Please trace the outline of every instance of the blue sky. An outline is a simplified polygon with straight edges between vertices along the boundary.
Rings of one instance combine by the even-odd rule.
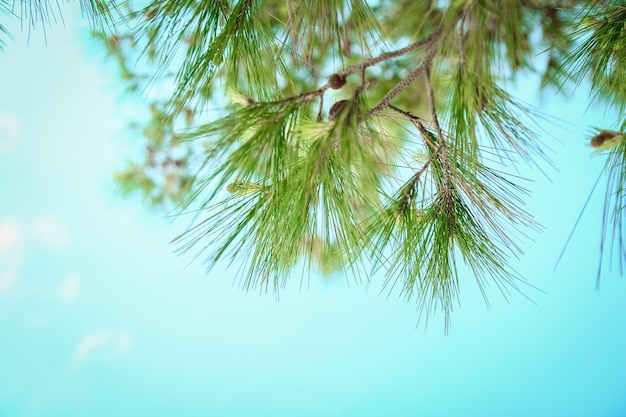
[[[515,266],[528,281],[543,291],[528,290],[534,304],[517,294],[507,302],[491,287],[491,307],[487,309],[469,274],[461,284],[461,307],[454,312],[450,334],[444,337],[441,316],[416,329],[416,306],[395,297],[379,297],[375,282],[370,290],[347,284],[343,277],[311,278],[310,289],[302,291],[295,280],[276,300],[273,296],[241,292],[232,285],[234,271],[218,267],[207,277],[200,264],[175,256],[168,242],[187,225],[145,212],[138,202],[117,197],[111,174],[123,161],[130,139],[124,130],[128,108],[119,97],[111,67],[103,64],[102,55],[94,52],[74,19],[66,18],[66,27],[59,25],[47,31],[47,46],[39,29],[26,44],[27,33],[13,27],[16,39],[0,56],[0,367],[0,417],[63,416],[416,416],[626,416],[626,281],[607,269],[600,291],[595,291],[602,195],[597,191],[555,273],[552,268],[601,168],[603,158],[592,155],[586,140],[593,127],[612,127],[613,118],[588,103],[585,90],[566,100],[525,87],[524,97],[549,114],[562,119],[563,129],[548,125],[544,141],[550,145],[555,169],[547,168],[550,179],[528,170],[533,197],[527,207],[547,229],[524,245],[525,254]]]

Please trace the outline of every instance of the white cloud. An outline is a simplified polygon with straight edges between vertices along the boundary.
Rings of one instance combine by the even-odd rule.
[[[79,296],[80,278],[76,275],[70,275],[65,278],[61,283],[59,289],[59,293],[62,299],[67,302],[72,302]]]
[[[33,220],[29,226],[30,235],[41,243],[47,246],[60,249],[68,247],[71,241],[70,234],[65,224],[58,217],[50,215],[37,217]]]
[[[113,333],[109,331],[96,331],[87,334],[80,340],[74,355],[74,360],[79,363],[83,362],[93,355],[94,351],[103,349],[110,354],[120,354],[129,350],[133,345],[132,335],[126,332],[117,333]]]
[[[51,316],[41,313],[29,312],[24,315],[24,322],[28,327],[35,328],[44,328],[49,327],[52,322]]]
[[[129,333],[120,333],[117,338],[117,349],[121,352],[125,352],[129,350],[132,346],[133,342],[132,337]]]
[[[21,228],[19,224],[15,221],[11,219],[5,219],[0,222],[0,253],[15,247],[18,241],[21,234]]]
[[[111,339],[111,334],[107,331],[100,331],[96,332],[93,332],[86,335],[80,340],[74,356],[78,362],[82,362],[92,355],[93,351],[100,347],[109,343]]]
[[[65,248],[69,246],[71,241],[71,237],[67,227],[63,221],[57,216],[53,215],[43,215],[35,218],[30,223],[24,222],[19,222],[14,219],[8,218],[0,220],[0,253],[6,250],[16,246],[22,235],[27,238],[32,239],[38,243],[54,248]]]
[[[38,216],[29,222],[7,217],[0,219],[0,295],[8,293],[16,284],[20,276],[20,272],[26,260],[28,247],[33,243],[39,243],[49,248],[62,249],[69,246],[71,240],[69,231],[60,218],[52,215]],[[79,280],[77,276],[70,276],[61,284],[60,295],[65,301],[72,301],[78,296]]]
[[[4,272],[0,272],[0,295],[7,293],[14,285],[17,281],[17,272],[12,270]]]
[[[0,295],[8,293],[17,282],[19,277],[19,272],[24,262],[24,251],[23,242],[20,236],[23,234],[22,227],[19,223],[12,219],[4,219],[0,221]]]
[[[14,117],[8,114],[0,113],[0,154],[7,154],[13,151],[18,141],[21,134],[21,127],[19,121]]]

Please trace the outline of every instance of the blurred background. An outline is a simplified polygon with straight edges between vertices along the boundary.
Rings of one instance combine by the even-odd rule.
[[[121,197],[112,177],[137,148],[126,126],[137,110],[122,97],[112,68],[73,9],[64,14],[68,23],[30,29],[7,25],[15,38],[0,56],[0,417],[62,416],[485,416],[626,416],[626,282],[617,270],[604,267],[600,289],[596,291],[603,195],[602,179],[554,273],[554,265],[603,166],[603,157],[593,155],[587,141],[594,127],[612,126],[614,118],[588,103],[588,90],[582,87],[571,97],[518,86],[520,96],[558,121],[544,124],[543,142],[549,145],[554,168],[523,173],[533,194],[526,207],[546,228],[524,245],[525,255],[513,264],[531,286],[507,299],[491,287],[487,307],[470,273],[461,284],[461,304],[453,315],[449,335],[444,335],[443,316],[419,323],[415,305],[379,290],[384,277],[373,277],[371,285],[359,286],[339,274],[302,280],[296,275],[277,299],[273,293],[243,292],[233,284],[237,268],[220,264],[207,276],[201,261],[191,262],[191,256],[176,256],[170,241],[188,226],[188,218],[174,219],[147,209],[138,197]]]

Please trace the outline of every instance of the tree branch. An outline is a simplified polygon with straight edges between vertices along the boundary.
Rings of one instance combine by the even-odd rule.
[[[388,107],[390,102],[404,89],[422,74],[426,69],[430,67],[433,58],[436,52],[437,42],[441,33],[441,26],[428,37],[423,40],[424,43],[419,45],[429,44],[428,50],[420,65],[416,68],[409,72],[409,74],[397,84],[381,99],[379,103],[368,112],[369,116],[376,116],[383,110]]]
[[[361,63],[347,68],[340,72],[338,75],[347,76],[360,71],[366,68],[387,60],[401,56],[407,53],[418,49],[435,41],[439,36],[441,32],[441,25],[438,29],[428,36],[409,45],[403,48],[382,54],[377,57],[372,58]]]
[[[440,125],[437,115],[433,88],[431,79],[430,64],[425,67],[425,81],[427,92],[428,102],[431,112],[432,121],[435,127],[436,133],[439,139],[439,146],[437,152],[440,156],[443,170],[443,182],[439,191],[444,195],[447,203],[446,207],[451,214],[452,212],[452,191],[450,183],[450,179],[451,171],[447,153],[447,142]]]

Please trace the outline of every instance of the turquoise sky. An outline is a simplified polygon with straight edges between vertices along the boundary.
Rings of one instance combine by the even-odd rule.
[[[169,243],[187,224],[147,213],[137,201],[116,197],[111,175],[122,163],[133,139],[124,130],[128,108],[119,97],[112,66],[103,65],[102,54],[93,50],[75,19],[66,18],[66,24],[47,29],[47,46],[40,28],[30,36],[13,26],[15,39],[0,56],[0,417],[141,416],[432,416],[617,417],[626,415],[626,280],[607,268],[600,291],[595,290],[603,190],[596,192],[557,270],[551,270],[603,164],[602,157],[592,156],[586,141],[593,127],[613,127],[614,118],[588,103],[585,89],[565,99],[524,86],[523,97],[550,115],[562,119],[560,128],[547,124],[544,139],[556,168],[545,168],[550,178],[529,170],[533,195],[527,207],[547,229],[525,244],[525,255],[514,265],[529,282],[543,291],[527,290],[534,303],[515,293],[507,302],[491,287],[491,308],[485,306],[470,274],[462,276],[461,307],[455,311],[449,336],[444,336],[441,316],[416,329],[416,306],[394,297],[379,297],[375,280],[370,290],[348,284],[343,277],[311,278],[310,289],[301,292],[297,278],[276,300],[272,295],[246,294],[232,286],[234,270],[217,268],[207,277],[200,264],[175,256]]]

